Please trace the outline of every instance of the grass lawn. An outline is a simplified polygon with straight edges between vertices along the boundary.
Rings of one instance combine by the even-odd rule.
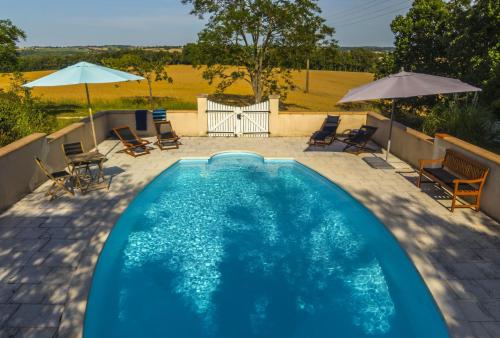
[[[367,73],[320,71],[311,71],[310,93],[305,94],[302,89],[305,82],[305,71],[293,73],[298,88],[289,94],[287,99],[284,103],[284,108],[292,111],[334,111],[340,109],[334,105],[348,90],[373,80],[373,74]],[[175,79],[172,85],[165,82],[156,82],[153,86],[153,94],[157,99],[157,105],[170,109],[196,109],[196,96],[203,93],[210,94],[214,93],[215,86],[210,86],[202,77],[202,71],[186,65],[174,65],[168,67],[169,74]],[[146,82],[142,81],[125,83],[89,85],[93,106],[95,111],[107,109],[125,109],[148,108],[147,99],[148,91]],[[82,85],[73,86],[36,88],[32,91],[34,95],[52,103],[51,110],[57,116],[73,116],[85,115],[85,102],[84,89]],[[227,90],[228,98],[249,98],[252,94],[251,88],[247,83],[240,81]],[[25,77],[29,80],[33,80],[51,73],[50,71],[25,72]],[[0,75],[0,88],[6,89],[9,85],[9,75]]]

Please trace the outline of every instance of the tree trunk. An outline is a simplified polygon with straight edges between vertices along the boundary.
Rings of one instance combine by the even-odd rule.
[[[306,76],[305,91],[303,92],[308,93],[309,93],[310,74],[310,62],[309,58],[307,58],[306,65]]]
[[[149,99],[150,109],[153,110],[154,110],[153,98],[152,89],[152,84],[150,79],[149,78],[147,79],[149,91]]]
[[[250,75],[251,78],[252,88],[254,95],[255,103],[259,103],[262,101],[263,91],[261,78],[261,74],[258,72],[255,73]]]

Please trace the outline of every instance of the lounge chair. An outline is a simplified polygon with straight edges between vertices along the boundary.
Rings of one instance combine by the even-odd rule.
[[[123,126],[112,129],[120,140],[125,147],[124,152],[134,157],[141,156],[141,155],[150,154],[149,150],[147,146],[150,142],[141,138],[128,126]]]
[[[155,143],[162,150],[174,148],[179,149],[179,138],[173,129],[170,121],[163,121],[154,123],[156,132],[157,140]]]
[[[359,154],[365,150],[370,151],[374,151],[374,150],[366,146],[376,132],[378,128],[372,126],[364,125],[359,129],[355,129],[350,131],[345,139],[339,140],[340,141],[347,144],[346,145],[343,150],[344,152],[353,147],[357,149],[354,153]]]
[[[74,196],[75,195],[73,190],[67,187],[67,183],[73,176],[65,170],[54,172],[49,172],[49,171],[38,157],[35,157],[35,161],[42,171],[47,177],[47,178],[53,182],[51,186],[47,192],[46,191],[46,196],[51,196],[51,200],[55,199],[59,191],[63,191],[70,194]]]
[[[339,116],[334,116],[328,115],[323,124],[320,130],[313,133],[308,143],[310,145],[314,145],[325,146],[330,144],[334,142],[336,138],[336,134],[340,121]]]

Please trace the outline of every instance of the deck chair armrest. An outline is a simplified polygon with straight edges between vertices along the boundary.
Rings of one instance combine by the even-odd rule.
[[[444,159],[422,159],[420,160],[419,161],[419,166],[420,170],[421,170],[425,168],[425,165],[441,163],[445,162],[444,161]]]
[[[453,182],[456,185],[454,186],[458,186],[460,184],[474,184],[483,182],[485,180],[482,178],[478,179],[454,179]]]

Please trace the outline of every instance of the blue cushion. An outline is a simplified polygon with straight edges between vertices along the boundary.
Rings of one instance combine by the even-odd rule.
[[[153,111],[152,115],[153,117],[153,121],[157,122],[162,121],[166,121],[166,109],[161,108]]]

